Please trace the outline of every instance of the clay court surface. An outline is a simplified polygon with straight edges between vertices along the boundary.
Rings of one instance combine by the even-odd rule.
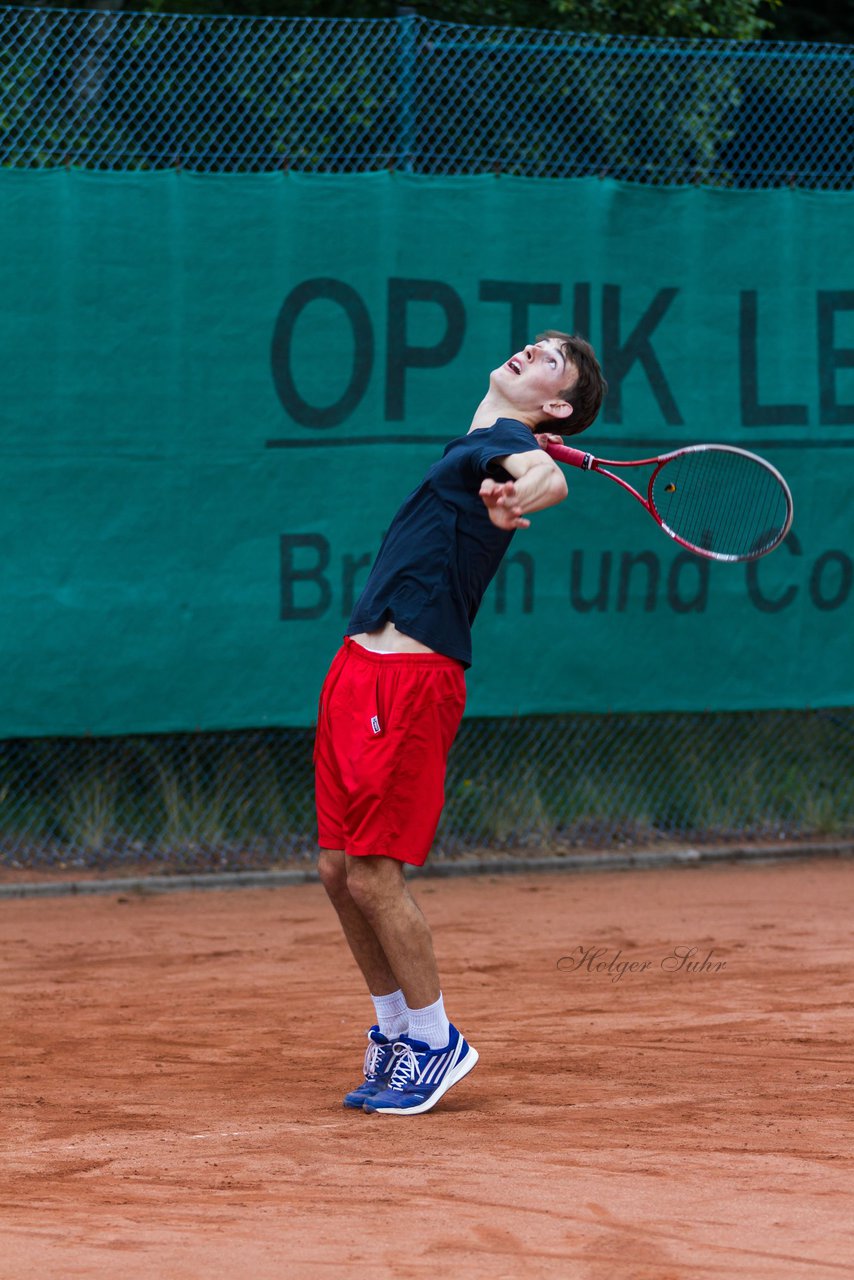
[[[3,1110],[0,1275],[18,1280],[87,1277],[256,1280],[355,1276],[560,1277],[570,1280],[816,1280],[854,1275],[854,1049],[852,1027],[854,860],[823,860],[632,871],[419,880],[415,891],[433,924],[450,1014],[482,1054],[477,1069],[428,1115],[403,1119],[343,1111],[339,1098],[360,1076],[364,1032],[372,1017],[320,886],[1,901]],[[674,948],[695,948],[690,972]]]

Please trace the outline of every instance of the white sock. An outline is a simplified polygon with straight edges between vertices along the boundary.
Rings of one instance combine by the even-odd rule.
[[[380,1033],[390,1040],[395,1039],[402,1035],[408,1034],[409,1028],[409,1013],[404,995],[400,989],[390,994],[377,996],[371,995],[375,1010]]]
[[[432,1049],[440,1049],[448,1045],[450,1037],[449,1032],[449,1021],[445,1012],[443,998],[441,992],[438,1000],[423,1009],[409,1009],[409,1038],[426,1043]]]

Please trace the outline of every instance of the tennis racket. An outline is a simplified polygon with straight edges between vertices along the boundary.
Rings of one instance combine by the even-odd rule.
[[[607,476],[635,497],[669,537],[693,552],[715,560],[729,562],[750,561],[769,553],[781,543],[792,524],[793,504],[790,490],[780,472],[759,456],[737,447],[717,444],[690,445],[656,457],[630,461],[606,460],[567,446],[549,443],[546,450],[555,460]],[[648,480],[646,497],[610,468],[646,467],[654,468]]]

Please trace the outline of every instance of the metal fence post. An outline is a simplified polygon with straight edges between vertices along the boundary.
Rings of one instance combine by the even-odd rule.
[[[398,108],[398,168],[404,172],[412,172],[416,137],[415,72],[417,11],[410,5],[402,4],[397,6],[398,40],[398,69],[397,86]]]

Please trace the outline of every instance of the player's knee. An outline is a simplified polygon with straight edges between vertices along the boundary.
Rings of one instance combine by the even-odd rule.
[[[328,895],[333,902],[348,895],[348,879],[345,864],[345,856],[343,852],[321,849],[318,860],[318,871],[320,879]]]
[[[353,899],[368,918],[399,898],[404,888],[402,869],[399,863],[392,859],[381,857],[353,857],[348,860],[346,866],[348,891]]]

